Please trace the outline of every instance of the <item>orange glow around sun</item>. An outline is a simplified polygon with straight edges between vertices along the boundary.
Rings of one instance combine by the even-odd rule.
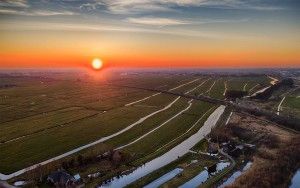
[[[94,60],[93,58],[92,64],[91,64],[93,69],[95,70],[99,70],[103,67],[103,63],[99,58],[95,58]]]

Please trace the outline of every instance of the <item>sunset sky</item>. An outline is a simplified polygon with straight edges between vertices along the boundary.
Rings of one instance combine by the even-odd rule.
[[[120,67],[190,67],[211,68],[234,67],[238,68],[249,67],[300,67],[300,0],[294,0],[157,0],[26,0],[0,0],[0,67],[5,68],[40,67],[83,67],[96,57],[101,58],[106,65]]]

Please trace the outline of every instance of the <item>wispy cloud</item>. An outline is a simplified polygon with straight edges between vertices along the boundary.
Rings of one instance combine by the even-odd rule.
[[[26,13],[24,14],[31,15],[44,16],[48,16],[63,15],[74,15],[78,14],[70,11],[59,11],[43,10],[37,10],[35,11]]]
[[[25,0],[0,0],[0,14],[18,15],[25,16],[47,16],[66,15],[74,15],[78,13],[76,13],[67,9],[68,10],[52,9],[47,9],[47,5],[48,1],[45,0],[41,2],[45,6],[38,6],[31,1],[32,2]]]
[[[39,15],[43,16],[48,15],[73,15],[72,12],[76,12],[84,14],[88,11],[100,11],[112,14],[124,14],[130,15],[137,14],[155,14],[156,12],[177,11],[183,8],[194,7],[228,9],[246,9],[263,11],[284,9],[283,7],[261,3],[261,1],[245,0],[62,0],[58,1],[44,0],[40,3],[36,1],[22,0],[0,0],[0,8],[2,9],[1,14],[33,15]],[[49,7],[54,8],[54,9],[47,11]]]
[[[6,9],[1,9],[0,7],[0,14],[20,15],[27,16],[49,16],[66,15],[75,15],[76,13],[69,11],[61,11],[43,10],[24,10]]]
[[[145,28],[130,26],[121,26],[105,24],[94,25],[92,24],[65,23],[57,23],[35,22],[25,22],[21,25],[12,23],[4,23],[0,24],[0,31],[1,29],[16,31],[16,30],[25,31],[73,31],[79,31],[98,32],[96,33],[103,32],[114,32],[135,33],[154,34],[161,35],[165,35],[183,37],[202,38],[214,40],[225,39],[246,39],[244,38],[256,40],[261,38],[255,36],[243,35],[225,35],[219,32],[205,31],[194,30],[181,28],[171,29],[167,29],[160,27],[153,27]]]
[[[10,9],[0,9],[0,14],[18,14],[18,11]]]
[[[88,2],[90,3],[85,3],[79,6],[81,7],[78,7],[82,10],[94,10],[100,7],[101,6],[105,5],[104,3],[100,2]]]
[[[126,21],[130,23],[139,24],[147,25],[160,26],[165,26],[178,25],[189,24],[192,22],[186,21],[175,19],[166,18],[152,17],[144,17],[136,18],[130,17],[132,18],[127,18]]]
[[[142,12],[159,11],[168,11],[173,10],[168,7],[155,0],[154,1],[140,0],[117,0],[113,1],[107,0],[96,0],[93,2],[85,3],[80,6],[81,9],[92,10],[103,7],[103,8],[107,9],[110,13],[117,14],[134,14]]]
[[[165,26],[184,25],[196,25],[207,24],[226,23],[237,23],[246,22],[250,20],[248,19],[200,19],[202,18],[197,19],[197,21],[184,20],[168,18],[156,17],[130,17],[124,20],[129,23],[146,25],[155,26]]]
[[[186,30],[178,29],[180,30],[165,30],[162,28],[149,28],[131,27],[133,26],[128,27],[112,25],[100,24],[102,25],[81,24],[75,23],[71,24],[61,23],[55,23],[35,22],[24,22],[21,26],[13,23],[2,23],[0,29],[1,30],[5,28],[5,30],[10,30],[17,31],[15,30],[26,31],[41,31],[45,30],[50,31],[78,31],[101,32],[118,32],[137,33],[160,34],[179,36],[195,37],[206,38],[216,39],[217,38],[223,37],[223,36],[215,33]]]
[[[81,9],[82,8],[89,10],[94,10],[100,7],[104,7],[112,13],[117,14],[131,14],[147,12],[160,11],[168,11],[175,10],[179,7],[206,7],[224,9],[239,9],[262,10],[277,10],[284,9],[280,7],[260,4],[259,1],[232,0],[113,0],[115,1],[107,0],[94,0],[93,2],[85,3],[81,5]]]
[[[29,5],[27,1],[28,0],[1,0],[0,3],[0,7],[29,7]]]

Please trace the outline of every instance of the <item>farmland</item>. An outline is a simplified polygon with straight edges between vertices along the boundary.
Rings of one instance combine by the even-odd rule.
[[[1,83],[15,86],[0,89],[0,174],[10,174],[25,168],[61,155],[57,160],[61,162],[76,158],[80,155],[86,156],[90,153],[101,155],[110,150],[118,149],[130,157],[130,164],[136,166],[146,162],[166,152],[197,132],[203,125],[212,113],[217,109],[218,105],[157,92],[144,90],[139,88],[157,89],[195,96],[203,95],[219,99],[225,99],[226,90],[248,91],[249,95],[270,84],[270,78],[265,75],[252,76],[216,76],[197,74],[143,72],[142,74],[138,72],[115,72],[104,79],[96,79],[82,72],[76,73],[35,73],[31,75],[1,75]],[[83,175],[98,172],[100,166],[91,164],[81,168],[69,168],[73,172],[79,172]],[[297,94],[293,94],[283,103],[283,107],[297,108]],[[190,178],[206,165],[213,163],[214,158],[187,172],[186,179]],[[93,185],[101,182],[102,179],[90,182]],[[131,166],[123,167],[126,171]],[[229,111],[225,111],[228,117]]]

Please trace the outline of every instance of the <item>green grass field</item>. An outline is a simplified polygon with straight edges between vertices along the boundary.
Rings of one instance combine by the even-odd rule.
[[[53,157],[117,132],[146,116],[156,111],[164,108],[177,98],[174,96],[162,94],[151,97],[156,92],[152,92],[125,87],[119,87],[119,85],[162,89],[167,90],[178,87],[171,91],[182,93],[190,91],[189,95],[207,95],[215,98],[224,99],[223,93],[225,88],[224,82],[227,82],[229,88],[243,89],[244,83],[248,83],[247,90],[256,84],[266,85],[267,77],[249,78],[251,77],[217,78],[205,76],[154,74],[129,75],[125,77],[116,76],[105,81],[84,80],[75,76],[56,76],[57,79],[24,77],[0,78],[1,82],[17,86],[0,90],[0,172],[8,174]],[[140,161],[144,161],[156,155],[155,151],[163,146],[162,152],[172,147],[198,130],[216,106],[198,101],[192,101],[191,108],[139,141],[125,148],[127,152],[140,155]],[[154,115],[127,131],[103,143],[94,146],[89,149],[104,152],[103,148],[110,147],[114,148],[129,143],[155,128],[181,111],[188,106],[188,99],[180,98],[170,107]],[[190,132],[184,134],[207,110],[210,110]],[[150,98],[126,107],[126,104],[146,98]],[[195,78],[200,80],[192,82]]]
[[[300,89],[297,89],[295,90],[289,94],[288,95],[285,100],[283,104],[283,106],[285,106],[293,109],[300,110]]]
[[[174,96],[159,95],[142,102],[138,105],[124,106],[127,103],[154,94],[150,92],[145,95],[140,94],[138,95],[134,92],[129,93],[127,88],[127,95],[125,95],[121,89],[119,94],[115,94],[115,88],[107,87],[109,88],[104,90],[102,99],[109,95],[114,96],[123,96],[119,98],[110,97],[105,100],[105,107],[113,98],[111,106],[105,113],[98,110],[103,106],[94,103],[84,103],[89,99],[86,95],[87,91],[79,92],[68,89],[63,96],[67,96],[73,100],[76,106],[79,102],[81,107],[76,107],[64,108],[60,110],[54,110],[50,112],[40,112],[40,114],[31,116],[30,113],[24,118],[2,123],[0,127],[1,129],[1,140],[5,141],[25,135],[25,137],[17,140],[5,143],[0,145],[1,152],[0,166],[1,172],[8,173],[26,167],[35,163],[57,155],[93,141],[105,136],[110,135],[135,122],[140,118],[165,106],[174,100]],[[155,121],[169,116],[175,113],[178,105],[174,104],[170,110],[160,114],[158,114],[141,125],[151,124],[149,128],[156,126]],[[24,99],[31,98],[27,95],[31,95],[34,99],[35,95],[21,92],[16,100],[22,99],[22,94],[26,96]],[[57,105],[52,106],[57,107],[68,106],[65,104],[61,104],[59,100]],[[140,134],[140,125],[132,130]],[[122,101],[122,106],[115,105],[114,101]],[[122,136],[130,141],[130,131],[128,136]],[[183,87],[190,89],[193,85]],[[93,87],[89,92],[96,91]],[[154,107],[145,107],[145,105],[152,106]],[[41,91],[37,90],[39,96]],[[11,91],[11,93],[16,93],[16,91]],[[13,102],[11,98],[8,102]],[[188,79],[189,82],[194,79]],[[21,110],[20,114],[24,115]],[[39,105],[40,108],[44,105]],[[61,92],[57,92],[56,95]]]
[[[32,116],[25,118],[17,120],[4,123],[0,126],[0,136],[3,142],[16,138],[26,135],[34,134],[47,129],[55,128],[59,126],[66,126],[80,120],[88,118],[96,115],[102,112],[100,112],[77,107],[68,108],[38,115]]]
[[[263,87],[270,85],[270,83],[271,79],[266,76],[256,76],[254,77],[229,77],[226,79],[227,83],[228,90],[238,90],[243,91],[245,88],[245,91],[247,91],[251,93],[253,93]],[[253,87],[256,86],[255,88]]]

